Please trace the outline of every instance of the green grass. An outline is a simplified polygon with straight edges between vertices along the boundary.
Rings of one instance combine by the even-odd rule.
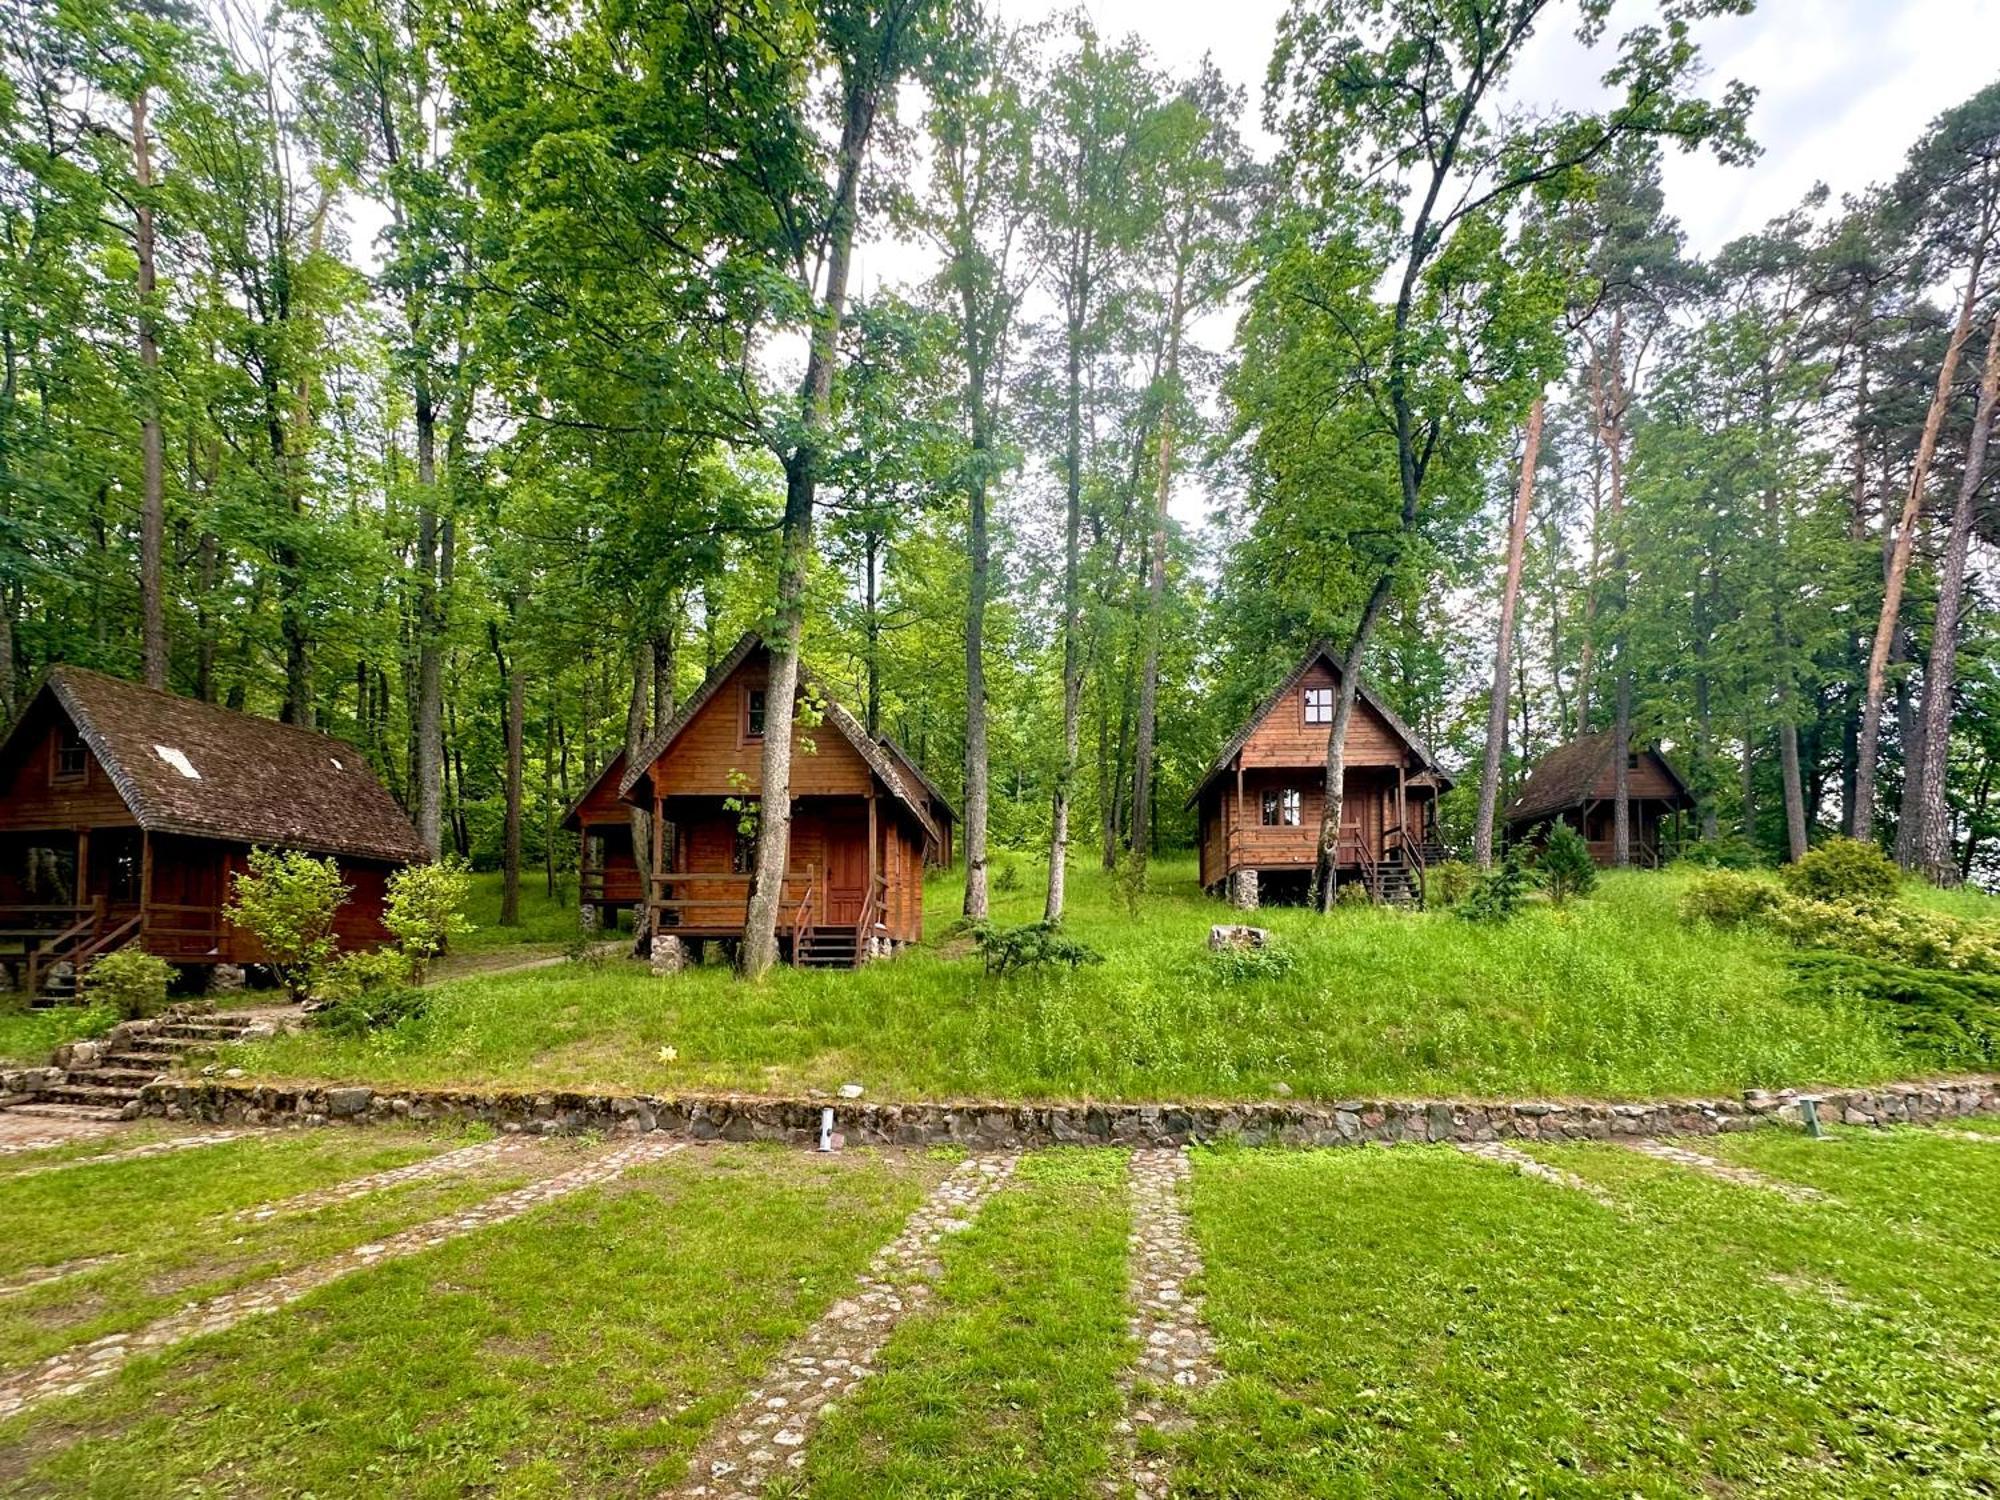
[[[1325,1099],[1374,1094],[1644,1096],[1806,1083],[1862,1083],[1933,1070],[1866,1005],[1796,997],[1787,989],[1783,947],[1763,933],[1690,932],[1675,917],[1680,873],[1607,875],[1597,895],[1561,911],[1538,905],[1506,927],[1475,926],[1449,913],[1343,908],[1327,918],[1290,908],[1260,914],[1294,962],[1287,974],[1231,979],[1207,958],[1206,927],[1232,913],[1199,893],[1187,863],[1163,863],[1136,916],[1128,913],[1108,876],[1088,869],[1072,880],[1070,928],[1108,961],[1079,971],[989,980],[951,924],[957,877],[936,878],[927,893],[931,940],[926,947],[856,973],[779,971],[752,987],[711,966],[662,982],[624,959],[441,985],[427,1017],[392,1032],[346,1041],[309,1033],[238,1051],[231,1059],[265,1078],[362,1078],[410,1086],[521,1086],[666,1091],[700,1088],[794,1091],[860,1081],[874,1097],[1257,1098],[1280,1092]],[[1039,915],[1039,881],[1030,870],[995,902],[998,921],[1023,923]]]
[[[116,1022],[103,1011],[79,1006],[62,1006],[39,1010],[27,1008],[25,995],[0,996],[6,1003],[0,1010],[0,1067],[39,1067],[47,1064],[54,1049],[62,1043],[102,1035]]]
[[[833,1160],[771,1150],[727,1148],[684,1155],[502,1226],[339,1281],[287,1310],[132,1365],[109,1387],[0,1426],[0,1483],[23,1494],[390,1494],[417,1496],[658,1493],[681,1477],[687,1456],[711,1423],[733,1408],[775,1352],[842,1294],[943,1168],[925,1158],[854,1153]]]
[[[85,1165],[17,1180],[0,1180],[0,1284],[35,1268],[112,1255],[116,1260],[0,1298],[0,1366],[27,1363],[79,1342],[138,1327],[179,1307],[336,1254],[490,1196],[542,1172],[559,1170],[564,1149],[552,1146],[544,1158],[504,1160],[435,1181],[412,1183],[315,1212],[248,1224],[234,1221],[233,1211],[415,1161],[465,1141],[428,1139],[393,1130],[365,1133],[334,1132],[248,1140],[135,1161]]]
[[[475,954],[522,944],[550,945],[558,949],[570,943],[578,931],[578,904],[575,874],[559,875],[552,897],[542,870],[525,870],[521,881],[519,923],[511,927],[500,925],[503,879],[499,872],[477,873],[471,877],[471,894],[465,911],[475,930],[453,941],[453,954]]]
[[[1126,1328],[1127,1215],[1123,1152],[1056,1151],[1025,1158],[1016,1184],[986,1205],[972,1229],[951,1239],[944,1253],[945,1273],[932,1311],[899,1327],[866,1385],[831,1415],[807,1451],[806,1490],[824,1500],[929,1495],[963,1497],[1058,1497],[1088,1495],[1107,1465],[1120,1395],[1117,1379],[1131,1352]]]
[[[1327,1153],[1211,1153],[1196,1166],[1196,1224],[1207,1258],[1208,1312],[1221,1341],[1227,1380],[1197,1405],[1197,1426],[1178,1441],[1180,1494],[1278,1497],[1467,1494],[1685,1495],[1742,1491],[1800,1496],[1980,1492],[2000,1481],[1992,1418],[2000,1390],[1983,1319],[1950,1340],[1951,1312],[1986,1292],[1962,1243],[1948,1271],[1954,1300],[1923,1327],[1906,1320],[1911,1297],[1892,1303],[1896,1315],[1823,1294],[1818,1279],[1837,1270],[1869,1291],[1896,1277],[1893,1219],[1873,1212],[1799,1207],[1771,1194],[1713,1183],[1605,1148],[1553,1152],[1566,1167],[1593,1169],[1615,1184],[1627,1211],[1439,1149]],[[1879,1246],[1854,1251],[1841,1236],[1882,1237]]]

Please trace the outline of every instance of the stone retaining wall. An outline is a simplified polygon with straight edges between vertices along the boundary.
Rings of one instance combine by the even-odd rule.
[[[833,1099],[744,1096],[615,1096],[552,1092],[380,1090],[365,1086],[256,1084],[246,1080],[156,1081],[142,1090],[142,1114],[214,1124],[311,1124],[392,1121],[489,1123],[503,1131],[545,1134],[666,1132],[691,1139],[817,1144],[826,1107],[847,1143],[916,1146],[945,1143],[986,1148],[1016,1148],[1068,1143],[1161,1146],[1232,1141],[1250,1145],[1316,1146],[1521,1139],[1565,1140],[1704,1135],[1743,1129],[1765,1121],[1800,1122],[1800,1093],[1751,1091],[1738,1099],[1668,1101],[1633,1104],[1398,1100],[1191,1105],[1091,1103],[1044,1105],[961,1102],[895,1104]],[[2000,1112],[2000,1077],[1975,1077],[1813,1093],[1823,1122],[1859,1125],[1926,1123]]]

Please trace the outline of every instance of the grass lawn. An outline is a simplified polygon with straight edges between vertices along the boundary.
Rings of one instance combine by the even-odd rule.
[[[905,1323],[893,1336],[872,1379],[831,1417],[808,1449],[807,1492],[830,1500],[922,1494],[965,1498],[1086,1496],[1106,1470],[1119,1398],[1118,1376],[1131,1354],[1125,1323],[1127,1213],[1124,1152],[1060,1150],[1024,1159],[1015,1186],[989,1203],[971,1229],[949,1241],[938,1298],[926,1315]]]
[[[263,1078],[362,1078],[390,1084],[789,1091],[859,1082],[876,1098],[953,1097],[1256,1098],[1282,1092],[1323,1099],[1372,1094],[1642,1096],[1806,1083],[1860,1083],[1933,1071],[1869,1009],[1789,994],[1782,946],[1760,932],[1689,932],[1673,911],[1684,877],[1674,873],[1608,875],[1595,896],[1561,911],[1541,905],[1506,927],[1479,927],[1448,913],[1346,908],[1324,918],[1293,908],[1261,913],[1291,961],[1288,972],[1236,977],[1207,956],[1206,927],[1231,913],[1199,893],[1189,863],[1163,863],[1136,915],[1129,914],[1109,877],[1088,869],[1073,878],[1070,929],[1106,956],[1101,966],[990,981],[952,926],[957,876],[936,877],[926,893],[932,939],[925,947],[855,973],[779,971],[753,987],[712,966],[663,981],[624,959],[442,984],[427,1017],[361,1040],[306,1034],[238,1050],[231,1059]],[[1040,914],[1039,878],[1026,868],[996,902],[998,921],[1026,922]]]
[[[1545,1152],[1562,1165],[1613,1184],[1624,1212],[1437,1147],[1380,1152],[1211,1154],[1196,1172],[1196,1225],[1207,1255],[1206,1291],[1228,1378],[1197,1406],[1198,1425],[1179,1442],[1179,1492],[1243,1497],[1480,1494],[1678,1495],[1746,1491],[1792,1495],[1987,1492],[2000,1478],[1992,1418],[2000,1393],[1986,1313],[1953,1331],[1957,1315],[1990,1293],[1991,1260],[1962,1238],[1937,1242],[1937,1261],[1918,1274],[1897,1267],[1926,1252],[1878,1208],[1802,1206],[1601,1147]],[[1873,1154],[1855,1170],[1871,1180],[1907,1175],[1932,1148],[1979,1154],[1981,1145],[1925,1142]],[[1985,1194],[1956,1200],[1955,1230],[2000,1189],[2000,1162],[1971,1163]],[[1961,1182],[1941,1176],[1923,1190],[1945,1214]]]
[[[501,1160],[476,1171],[401,1186],[319,1211],[244,1224],[233,1212],[408,1163],[460,1144],[464,1139],[429,1139],[400,1130],[364,1133],[330,1132],[249,1139],[141,1160],[76,1166],[57,1172],[0,1180],[0,1288],[0,1365],[25,1364],[77,1342],[136,1328],[181,1306],[362,1245],[559,1168],[573,1147],[553,1146],[542,1155]],[[105,1262],[29,1287],[37,1269],[101,1259]]]
[[[131,1365],[110,1385],[0,1426],[0,1484],[17,1493],[126,1495],[167,1493],[497,1495],[653,1494],[677,1480],[703,1431],[732,1408],[775,1352],[842,1293],[945,1167],[923,1155],[818,1157],[749,1147],[687,1153],[491,1230],[343,1279],[284,1311]]]

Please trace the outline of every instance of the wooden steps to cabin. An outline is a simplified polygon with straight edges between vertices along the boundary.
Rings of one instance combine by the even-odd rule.
[[[807,929],[798,937],[794,957],[795,966],[804,968],[853,969],[860,967],[860,946],[856,929],[844,927],[816,927]]]

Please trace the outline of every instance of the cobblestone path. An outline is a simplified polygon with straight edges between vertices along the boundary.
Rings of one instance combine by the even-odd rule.
[[[1632,1140],[1625,1143],[1629,1148],[1641,1154],[1741,1186],[1752,1187],[1774,1192],[1798,1202],[1817,1200],[1826,1196],[1813,1187],[1778,1180],[1748,1167],[1726,1162],[1685,1148],[1657,1141]]]
[[[1499,1141],[1461,1142],[1456,1149],[1480,1159],[1511,1167],[1525,1175],[1584,1193],[1607,1207],[1615,1206],[1614,1201],[1606,1192],[1575,1174],[1545,1163],[1525,1152]]]
[[[876,1253],[855,1294],[838,1302],[776,1358],[766,1380],[712,1431],[690,1461],[689,1478],[676,1494],[689,1500],[762,1500],[773,1481],[804,1466],[806,1444],[813,1423],[864,1379],[899,1320],[929,1302],[942,1269],[935,1252],[945,1235],[969,1228],[982,1204],[1010,1180],[1019,1160],[1017,1154],[975,1156],[959,1164],[905,1224],[895,1240]]]
[[[346,1275],[424,1251],[472,1232],[506,1222],[573,1193],[611,1181],[624,1172],[686,1149],[685,1144],[654,1138],[640,1140],[599,1154],[565,1172],[515,1188],[447,1217],[403,1230],[381,1241],[357,1247],[332,1258],[202,1302],[138,1330],[110,1335],[0,1379],[0,1419],[54,1397],[77,1394],[117,1372],[130,1358],[190,1339],[222,1332],[251,1317],[282,1308]]]
[[[521,1137],[504,1137],[453,1150],[422,1160],[300,1194],[284,1200],[239,1210],[227,1216],[239,1222],[254,1223],[351,1202],[404,1184],[464,1173],[495,1159],[533,1149],[533,1143]]]
[[[1117,1428],[1125,1469],[1104,1483],[1107,1495],[1133,1494],[1140,1500],[1165,1500],[1170,1491],[1170,1466],[1165,1454],[1143,1452],[1145,1431],[1177,1432],[1186,1421],[1181,1401],[1211,1384],[1217,1375],[1214,1340],[1203,1318],[1201,1299],[1186,1292],[1186,1282],[1201,1275],[1202,1261],[1190,1228],[1184,1195],[1191,1168],[1185,1151],[1172,1149],[1139,1149],[1131,1154],[1129,1172],[1132,1219],[1130,1257],[1131,1333],[1139,1351],[1125,1378],[1127,1409]]]

